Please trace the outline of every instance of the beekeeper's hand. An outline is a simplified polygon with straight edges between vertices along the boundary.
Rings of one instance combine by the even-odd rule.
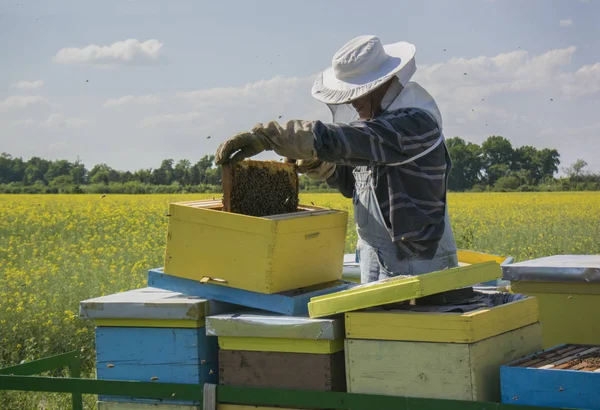
[[[321,160],[316,157],[310,159],[300,160],[296,161],[296,167],[299,172],[307,176],[308,178],[321,181],[326,180],[332,176],[336,168],[335,164],[325,162]]]
[[[218,165],[229,162],[234,164],[245,159],[256,155],[264,151],[272,149],[268,141],[264,136],[251,132],[243,132],[237,134],[219,146],[215,156],[215,163]]]
[[[216,154],[215,163],[220,164],[227,162],[236,163],[244,159],[258,154],[264,151],[272,150],[281,156],[298,159],[308,159],[316,156],[316,152],[314,146],[314,137],[312,131],[312,121],[291,120],[287,122],[282,126],[275,121],[271,121],[265,125],[261,123],[254,126],[251,132],[240,133],[224,143],[219,147]]]

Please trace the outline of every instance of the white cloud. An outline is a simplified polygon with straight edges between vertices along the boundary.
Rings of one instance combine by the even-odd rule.
[[[196,121],[204,117],[200,112],[187,112],[189,113],[173,114],[164,114],[153,116],[147,117],[142,120],[140,124],[143,127],[153,127],[165,125],[177,124],[181,125]]]
[[[559,25],[562,27],[569,27],[573,25],[573,20],[569,18],[570,19],[566,19],[560,20]]]
[[[19,126],[30,126],[35,124],[35,122],[32,118],[29,118],[25,119],[14,120],[12,125]]]
[[[50,105],[49,101],[45,97],[34,95],[36,96],[11,96],[7,97],[4,101],[0,101],[0,108],[6,108],[4,109],[13,108],[26,108],[32,105]]]
[[[563,68],[571,63],[576,47],[552,50],[539,55],[530,55],[527,51],[521,50],[501,54],[492,57],[482,56],[468,59],[464,58],[452,58],[444,63],[420,66],[414,78],[428,85],[428,90],[434,91],[437,98],[453,101],[457,103],[472,103],[494,94],[514,92],[538,91],[550,88],[558,89],[558,93],[566,97],[576,97],[600,91],[600,63],[584,66],[575,71],[564,71]]]
[[[128,39],[103,46],[93,44],[80,48],[71,47],[61,49],[53,58],[53,62],[64,64],[88,64],[109,67],[119,64],[144,63],[157,62],[160,58],[163,44],[156,39],[152,39],[142,42],[135,39]]]
[[[213,104],[218,101],[223,101],[227,100],[237,102],[246,100],[261,99],[268,100],[272,98],[278,98],[283,99],[293,93],[295,89],[309,85],[314,81],[314,76],[304,77],[291,77],[277,76],[267,80],[263,80],[236,87],[223,87],[178,93],[177,96],[196,103],[209,103]]]
[[[121,106],[127,104],[154,104],[159,101],[158,97],[150,94],[151,95],[147,95],[137,96],[129,95],[114,99],[110,99],[106,101],[103,105],[103,107],[114,107]]]
[[[66,116],[58,113],[54,113],[49,115],[47,119],[41,123],[42,126],[50,128],[79,128],[85,125],[88,121],[84,119]]]
[[[44,85],[44,81],[40,80],[30,81],[23,80],[18,82],[14,84],[13,83],[11,87],[23,90],[31,90],[40,88]]]

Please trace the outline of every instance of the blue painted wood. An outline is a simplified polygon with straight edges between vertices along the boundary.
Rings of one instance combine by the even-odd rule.
[[[592,410],[600,410],[600,373],[596,373],[587,371],[546,369],[512,366],[508,365],[500,367],[501,391],[501,397],[502,403],[510,404],[540,406],[559,408],[572,408]]]
[[[191,384],[218,383],[218,338],[206,336],[204,327],[187,329],[175,328],[139,328],[117,327],[97,327],[96,332],[96,363],[97,379],[104,379],[142,381],[153,381],[167,383],[182,383]],[[136,399],[132,397],[120,397],[102,396],[99,400],[128,402],[137,401],[149,401]],[[193,402],[174,400],[165,402],[183,404],[193,404]]]
[[[328,294],[348,289],[358,284],[346,281],[337,281],[327,287],[318,286],[297,290],[288,291],[274,294],[265,294],[208,283],[204,284],[196,281],[165,274],[161,268],[150,270],[148,276],[148,286],[187,294],[204,298],[272,312],[295,316],[308,316],[308,303],[312,297]]]

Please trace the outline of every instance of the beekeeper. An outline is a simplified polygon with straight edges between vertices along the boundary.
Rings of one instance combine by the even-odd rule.
[[[361,271],[361,282],[365,283],[400,275],[416,275],[458,266],[455,242],[447,211],[447,184],[451,163],[442,132],[442,117],[434,100],[424,88],[410,80],[416,70],[414,45],[405,42],[383,45],[376,36],[361,36],[351,40],[334,55],[331,66],[318,76],[312,88],[313,97],[328,105],[333,115],[333,122],[294,120],[280,124],[274,121],[256,125],[251,131],[238,134],[221,145],[216,152],[216,163],[236,162],[268,150],[297,161],[298,170],[313,179],[326,181],[328,185],[336,188],[346,197],[353,199],[354,214],[359,240],[357,246]]]

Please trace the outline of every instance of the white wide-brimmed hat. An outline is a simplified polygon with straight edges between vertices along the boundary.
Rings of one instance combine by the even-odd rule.
[[[415,57],[416,47],[412,44],[403,41],[383,46],[378,36],[366,35],[354,38],[337,51],[332,60],[332,66],[319,75],[312,88],[312,96],[318,100],[327,104],[345,104],[357,99],[372,91],[396,75],[404,87],[416,71]]]

